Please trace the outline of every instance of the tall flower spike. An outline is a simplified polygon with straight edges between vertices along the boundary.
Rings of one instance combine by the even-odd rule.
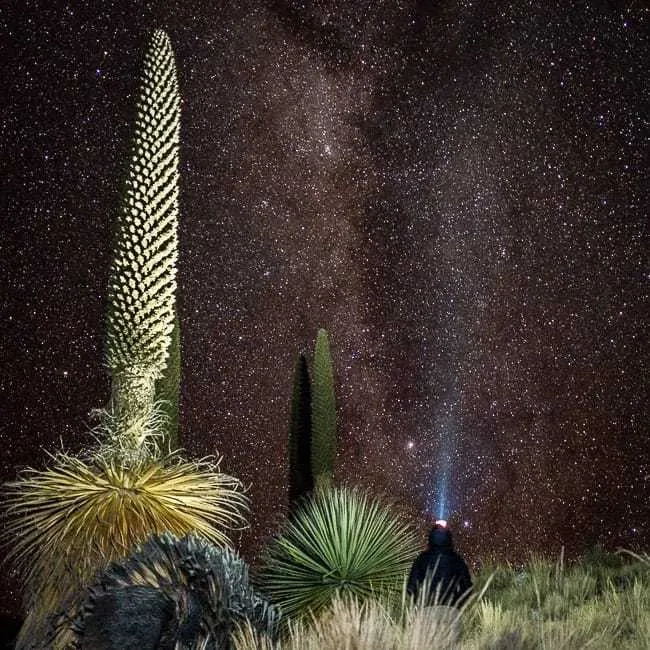
[[[143,73],[136,109],[135,130],[130,161],[121,204],[118,212],[112,263],[109,276],[106,342],[106,361],[112,376],[112,421],[109,436],[126,457],[137,457],[151,433],[156,380],[162,376],[168,357],[175,316],[176,271],[178,240],[178,187],[180,103],[174,57],[168,36],[160,29],[153,34],[145,55]]]
[[[336,455],[336,437],[337,427],[333,369],[327,331],[323,329],[318,329],[313,363],[311,418],[312,425],[311,436],[311,452],[313,476],[317,487],[329,484],[332,480]]]
[[[180,102],[174,59],[169,38],[161,29],[153,34],[145,55],[143,75],[136,111],[135,130],[131,159],[117,221],[114,256],[109,277],[106,355],[106,362],[113,374],[132,368],[146,368],[158,377],[164,369],[174,322],[178,236],[178,185]]]

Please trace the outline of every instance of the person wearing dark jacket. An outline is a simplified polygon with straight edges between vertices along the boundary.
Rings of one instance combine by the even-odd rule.
[[[467,565],[460,555],[454,549],[451,533],[445,524],[436,523],[429,533],[428,540],[428,549],[418,555],[413,564],[409,576],[407,586],[407,592],[417,600],[429,606],[439,605],[460,608],[468,597],[472,587],[472,583]],[[420,593],[423,588],[428,589],[426,594]]]
[[[418,606],[422,606],[421,615],[430,619],[435,625],[441,644],[454,647],[458,642],[461,634],[460,608],[469,596],[472,586],[470,575],[466,564],[460,555],[454,550],[451,533],[444,522],[437,522],[428,535],[428,549],[418,555],[413,564],[408,579],[407,590]]]

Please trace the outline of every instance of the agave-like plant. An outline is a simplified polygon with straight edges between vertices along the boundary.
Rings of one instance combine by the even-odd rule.
[[[218,463],[207,460],[188,462],[175,455],[159,458],[151,457],[133,465],[121,465],[114,456],[97,454],[88,458],[78,458],[59,452],[45,470],[26,470],[20,480],[6,485],[7,525],[2,534],[6,543],[11,543],[8,559],[13,560],[26,585],[26,604],[30,613],[20,638],[42,639],[54,613],[83,590],[97,571],[112,561],[127,555],[132,548],[156,533],[167,531],[181,536],[194,531],[220,547],[230,542],[224,529],[245,526],[244,512],[248,501],[238,480],[219,471]]]
[[[250,586],[247,564],[232,549],[216,547],[198,535],[188,535],[182,538],[167,533],[152,538],[136,549],[128,558],[111,564],[90,589],[72,624],[77,641],[82,647],[123,649],[127,647],[184,647],[226,650],[230,647],[230,635],[238,624],[248,622],[261,638],[275,639],[280,614]]]
[[[416,536],[410,525],[387,506],[360,490],[348,488],[325,488],[304,501],[287,523],[284,532],[271,543],[259,577],[262,590],[276,603],[281,606],[283,614],[289,617],[300,617],[310,612],[316,613],[329,604],[336,595],[353,595],[361,598],[400,591],[407,571],[417,551]]]

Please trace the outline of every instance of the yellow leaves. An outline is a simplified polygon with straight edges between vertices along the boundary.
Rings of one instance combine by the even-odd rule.
[[[4,542],[11,542],[9,557],[15,560],[31,593],[48,592],[48,602],[61,602],[84,586],[97,570],[128,553],[133,546],[143,542],[153,534],[168,531],[181,536],[195,530],[218,546],[230,545],[225,529],[245,526],[243,513],[247,508],[247,499],[238,480],[218,471],[218,465],[204,461],[192,463],[173,456],[158,460],[146,459],[131,467],[106,458],[96,457],[86,461],[63,454],[54,457],[50,467],[42,471],[27,470],[22,479],[7,485],[9,522],[3,534]]]

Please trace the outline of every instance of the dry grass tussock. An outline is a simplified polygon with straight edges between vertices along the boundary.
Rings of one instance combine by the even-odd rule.
[[[462,650],[586,650],[647,650],[650,646],[650,565],[644,556],[634,556],[630,562],[616,556],[604,554],[594,561],[565,566],[562,558],[556,563],[534,560],[521,569],[498,567],[493,572],[493,589],[488,589],[482,599],[466,613]]]
[[[282,640],[274,645],[269,639],[258,636],[249,624],[239,630],[234,640],[235,650],[378,650],[419,650],[423,648],[438,648],[442,650],[454,648],[450,627],[439,622],[424,609],[409,611],[406,624],[397,620],[386,605],[373,599],[362,601],[355,598],[335,597],[331,604],[320,616],[298,622],[292,622],[288,627]]]
[[[560,563],[534,561],[522,569],[502,567],[490,574],[477,576],[477,593],[460,613],[461,635],[455,642],[450,626],[440,625],[429,611],[404,599],[397,607],[386,601],[351,599],[337,596],[323,613],[298,622],[291,622],[277,644],[256,636],[251,628],[241,627],[235,640],[235,650],[367,650],[380,648],[388,650],[415,650],[423,648],[470,650],[646,650],[650,647],[650,557],[639,554],[628,561],[609,560],[609,566],[596,564],[567,567]]]

